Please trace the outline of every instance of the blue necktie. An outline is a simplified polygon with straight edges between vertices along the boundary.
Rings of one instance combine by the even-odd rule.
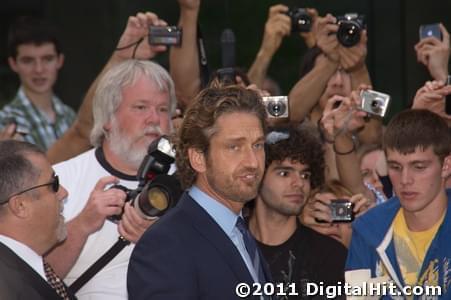
[[[263,273],[262,263],[257,246],[255,239],[253,237],[248,230],[245,222],[242,217],[238,217],[236,224],[237,229],[241,232],[246,249],[250,257],[255,271],[258,276],[259,282],[262,284],[266,283],[265,277]]]

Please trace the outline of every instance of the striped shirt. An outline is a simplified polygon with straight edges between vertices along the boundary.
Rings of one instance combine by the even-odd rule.
[[[4,128],[6,118],[14,118],[16,122],[18,132],[28,132],[24,137],[24,140],[39,146],[44,150],[46,150],[70,127],[74,120],[76,115],[73,109],[63,103],[58,97],[54,96],[52,98],[52,103],[55,114],[55,121],[53,124],[47,115],[36,107],[27,97],[21,87],[15,97],[11,102],[4,106],[0,113],[0,129]]]

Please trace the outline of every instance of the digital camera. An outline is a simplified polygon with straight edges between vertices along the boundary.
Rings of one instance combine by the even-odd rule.
[[[287,13],[291,20],[291,31],[294,32],[310,32],[312,24],[312,19],[310,15],[308,13],[306,9],[302,8],[291,8]]]
[[[346,199],[335,199],[333,200],[332,200],[329,206],[331,210],[332,220],[332,222],[336,223],[339,222],[352,222],[354,219],[355,215],[353,211],[354,205],[353,203]]]
[[[440,40],[442,40],[442,36],[440,28],[440,25],[437,23],[433,24],[429,24],[421,25],[419,28],[419,36],[420,40],[429,37],[435,37]]]
[[[148,149],[148,152],[139,168],[137,178],[139,182],[138,186],[134,191],[120,185],[115,185],[110,188],[122,189],[126,194],[126,202],[130,202],[140,216],[146,219],[153,219],[162,216],[166,211],[175,206],[182,193],[181,185],[176,178],[167,174],[171,165],[175,160],[175,153],[171,144],[166,136],[163,136],[151,143]],[[109,216],[108,219],[116,223],[122,218],[123,212],[118,215]]]
[[[289,112],[288,97],[286,96],[271,96],[269,97],[262,97],[262,101],[266,110],[268,118],[288,118],[289,116]]]
[[[338,41],[345,47],[352,47],[358,44],[360,40],[361,31],[365,28],[365,19],[364,15],[360,15],[356,13],[348,13],[344,15],[336,17],[338,26],[339,25],[337,33],[336,33]]]
[[[157,45],[176,46],[180,47],[182,42],[182,29],[175,26],[150,26],[148,39],[150,45]]]
[[[371,90],[362,90],[360,94],[361,100],[361,109],[369,114],[378,116],[383,117],[385,116],[390,100],[390,95],[375,91]]]

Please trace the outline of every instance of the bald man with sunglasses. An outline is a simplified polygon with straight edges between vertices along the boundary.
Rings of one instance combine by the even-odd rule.
[[[36,146],[26,142],[10,140],[0,142],[0,299],[32,299],[36,300],[77,299],[68,292],[66,287],[44,260],[45,254],[58,243],[66,239],[66,231],[64,219],[62,215],[63,201],[67,196],[67,191],[59,185],[59,181],[44,153]]]

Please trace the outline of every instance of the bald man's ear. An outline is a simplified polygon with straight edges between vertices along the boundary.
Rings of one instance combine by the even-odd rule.
[[[28,218],[31,213],[31,204],[26,194],[19,194],[21,195],[17,195],[10,198],[8,205],[9,210],[12,214],[18,218]]]
[[[198,173],[202,173],[206,171],[206,158],[204,152],[198,149],[193,148],[189,148],[188,151],[188,156],[190,163],[191,167]]]

